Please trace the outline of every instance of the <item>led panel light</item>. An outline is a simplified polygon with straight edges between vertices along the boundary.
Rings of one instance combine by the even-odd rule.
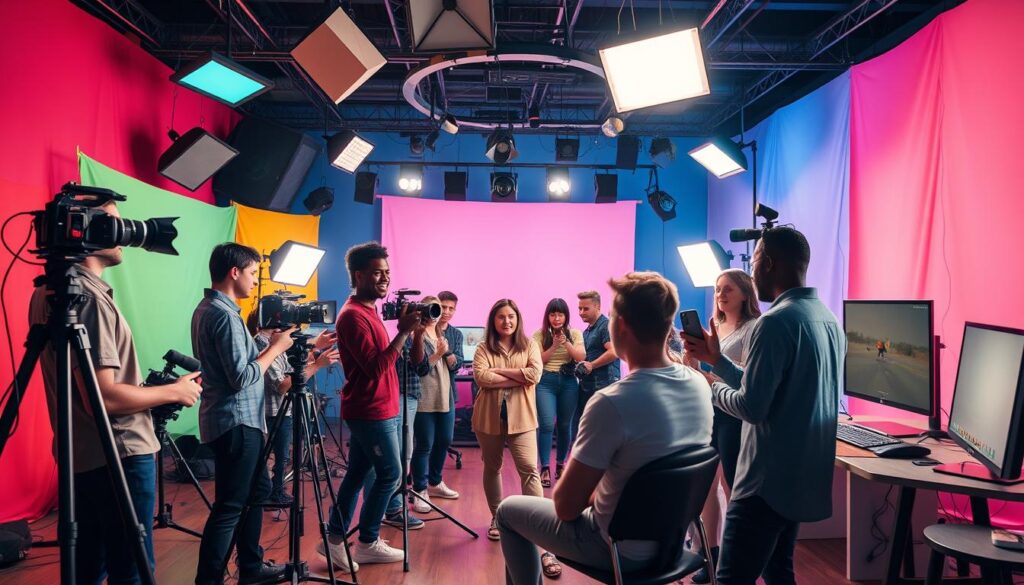
[[[285,242],[276,250],[270,254],[270,280],[283,284],[297,286],[306,286],[325,254],[325,250],[290,240]]]
[[[232,107],[236,107],[271,89],[273,85],[272,81],[249,70],[227,57],[215,52],[211,52],[186,65],[171,76],[170,80],[197,92],[222,102]]]
[[[176,138],[172,144],[158,159],[158,169],[159,173],[193,192],[204,183],[239,153],[236,149],[200,128],[196,127]]]
[[[423,167],[418,165],[401,165],[399,174],[398,185],[400,190],[406,193],[417,194],[422,190],[423,180]]]
[[[710,90],[698,29],[694,28],[662,34],[638,40],[622,42],[599,51],[606,78],[617,112],[621,113],[709,94]]]
[[[352,130],[345,130],[334,135],[328,142],[328,154],[331,165],[347,172],[354,173],[374,148],[373,144],[367,141]]]
[[[686,270],[690,277],[694,287],[714,287],[720,273],[729,266],[728,254],[716,240],[710,240],[694,244],[678,246],[677,250]]]
[[[748,164],[746,156],[738,144],[727,138],[715,138],[689,151],[689,155],[719,179],[725,178],[746,171]]]

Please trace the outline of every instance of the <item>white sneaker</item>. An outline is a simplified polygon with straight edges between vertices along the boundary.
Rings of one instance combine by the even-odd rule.
[[[420,497],[411,497],[413,505],[412,506],[413,511],[420,514],[427,514],[433,511],[432,509],[428,504],[430,497],[427,490],[422,490],[424,491],[414,492]]]
[[[440,498],[447,499],[458,499],[460,494],[456,491],[451,489],[443,481],[435,486],[428,486],[427,491],[430,495]]]
[[[358,563],[352,560],[352,567],[349,566],[349,560],[343,544],[339,544],[329,543],[330,551],[330,559],[333,563],[335,567],[344,573],[353,573],[359,569]],[[327,555],[322,541],[317,544],[316,552],[327,559]],[[356,556],[354,546],[351,550],[353,558]]]
[[[357,542],[352,551],[353,558],[359,562],[367,564],[399,562],[403,560],[404,554],[402,550],[390,547],[383,539],[378,538],[375,542],[369,543]]]

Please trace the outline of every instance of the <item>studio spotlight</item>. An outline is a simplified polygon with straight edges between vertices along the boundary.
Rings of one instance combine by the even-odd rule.
[[[331,165],[344,171],[352,173],[359,167],[374,148],[373,144],[367,141],[352,130],[344,130],[331,137],[328,142],[328,154]]]
[[[649,152],[650,157],[654,164],[661,168],[666,168],[675,160],[676,154],[676,146],[667,138],[656,138],[652,140]]]
[[[433,129],[427,136],[424,143],[424,146],[432,151],[435,151],[436,141],[438,140],[440,131],[439,129]]]
[[[211,52],[184,66],[171,76],[170,80],[199,93],[231,106],[236,107],[271,89],[273,85],[272,81],[253,72],[227,57],[215,52]]]
[[[495,172],[491,174],[491,198],[492,202],[500,202],[515,201],[517,192],[517,177],[514,173],[500,172]]]
[[[662,221],[667,221],[676,218],[676,210],[675,212],[676,203],[675,199],[665,192],[660,190],[656,190],[648,193],[648,200],[650,204]]]
[[[748,160],[740,145],[727,137],[716,137],[703,144],[689,151],[689,155],[716,177],[722,179],[745,171],[748,167]]]
[[[424,145],[423,136],[416,134],[409,135],[409,150],[412,157],[422,157],[424,152]]]
[[[595,174],[595,203],[615,203],[617,200],[617,180],[618,176],[614,174]]]
[[[465,201],[468,184],[468,173],[464,172],[444,172],[444,186],[445,184],[444,196],[445,200],[456,201]]]
[[[355,174],[355,184],[354,199],[356,202],[373,205],[377,193],[378,177],[376,173],[370,172],[359,172]]]
[[[625,128],[624,122],[621,118],[613,116],[609,116],[601,126],[602,133],[607,137],[612,138],[617,137]]]
[[[547,182],[546,182],[549,200],[568,200],[571,186],[568,169],[565,167],[548,167],[546,171]]]
[[[579,156],[580,140],[577,138],[556,138],[555,148],[556,152],[556,162],[576,162]]]
[[[239,151],[200,128],[196,127],[180,136],[172,130],[168,134],[173,142],[169,148],[159,157],[158,164],[159,173],[193,192],[237,155]]]
[[[450,134],[454,134],[458,133],[459,129],[459,125],[457,119],[450,113],[445,115],[441,125],[441,129]]]
[[[270,280],[282,284],[298,286],[306,286],[320,263],[325,253],[323,249],[289,240],[283,243],[281,247],[271,252],[270,257]]]
[[[496,164],[503,165],[514,159],[518,156],[518,151],[516,150],[513,136],[511,132],[506,130],[497,129],[488,136],[486,147],[485,156]]]
[[[719,274],[729,266],[732,257],[731,253],[725,251],[721,245],[714,239],[694,244],[678,246],[677,250],[686,270],[690,277],[694,287],[711,287],[715,286]]]
[[[334,200],[334,189],[326,186],[322,186],[310,192],[303,202],[304,207],[314,216],[318,216],[332,207]]]
[[[697,27],[643,38],[623,41],[616,39],[615,44],[599,51],[605,75],[616,109],[620,113],[709,94],[710,89]]]
[[[398,185],[400,190],[406,193],[417,194],[422,190],[423,176],[423,167],[419,165],[400,165]]]

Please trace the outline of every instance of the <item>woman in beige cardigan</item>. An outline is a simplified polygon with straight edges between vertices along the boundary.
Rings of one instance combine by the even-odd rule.
[[[491,308],[487,322],[485,339],[476,349],[473,365],[474,378],[479,388],[474,404],[472,426],[480,446],[484,465],[483,484],[492,519],[487,536],[492,540],[498,540],[499,536],[493,517],[503,497],[500,473],[503,457],[503,445],[508,445],[520,477],[523,495],[543,496],[537,468],[537,449],[536,430],[538,426],[536,404],[535,385],[540,378],[542,369],[541,353],[537,345],[522,332],[521,314],[516,304],[510,299],[501,299]]]

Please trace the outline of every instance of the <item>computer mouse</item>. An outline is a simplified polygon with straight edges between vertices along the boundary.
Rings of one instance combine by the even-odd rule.
[[[893,444],[876,447],[869,449],[879,457],[888,458],[913,459],[921,458],[930,454],[930,449],[921,445],[911,444],[902,442]]]

